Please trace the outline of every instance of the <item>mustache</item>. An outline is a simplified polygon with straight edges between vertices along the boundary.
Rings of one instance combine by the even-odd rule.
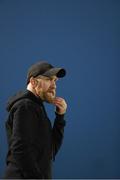
[[[49,91],[47,92],[56,92],[56,88],[51,88],[47,90]]]

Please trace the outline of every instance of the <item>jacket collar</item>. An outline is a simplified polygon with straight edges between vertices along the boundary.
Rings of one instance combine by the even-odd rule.
[[[35,93],[30,92],[32,91],[26,90],[26,96],[32,100],[40,105],[43,105],[43,100],[39,97],[35,95],[33,94]]]

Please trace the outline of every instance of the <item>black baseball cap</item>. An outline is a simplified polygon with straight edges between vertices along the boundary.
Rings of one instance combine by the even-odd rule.
[[[61,78],[65,76],[66,74],[66,70],[63,68],[55,67],[48,63],[49,62],[44,61],[40,61],[34,64],[28,69],[27,78],[27,84],[28,84],[31,77],[36,77],[40,75],[48,77],[54,76],[55,75],[59,78]]]

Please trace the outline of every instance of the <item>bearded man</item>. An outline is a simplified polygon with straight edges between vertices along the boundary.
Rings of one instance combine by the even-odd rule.
[[[39,61],[31,66],[28,70],[27,77],[27,87],[25,91],[18,92],[18,93],[10,98],[8,102],[7,109],[9,113],[8,118],[6,122],[6,126],[8,141],[8,151],[6,161],[7,165],[5,173],[5,179],[52,179],[52,163],[62,143],[63,139],[65,122],[64,118],[65,112],[66,114],[67,105],[64,99],[60,97],[56,97],[56,81],[60,78],[64,77],[66,73],[65,69],[52,66],[52,65],[45,61]],[[45,109],[44,102],[46,102],[55,106],[55,118],[53,126],[52,126]]]

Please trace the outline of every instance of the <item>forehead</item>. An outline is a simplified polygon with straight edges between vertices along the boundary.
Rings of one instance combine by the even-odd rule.
[[[58,77],[54,75],[55,76],[46,77],[48,76],[43,76],[39,75],[41,76],[37,76],[37,78],[46,79],[54,80],[58,80]]]
[[[48,77],[51,79],[58,79],[58,77],[54,75],[55,76]]]

